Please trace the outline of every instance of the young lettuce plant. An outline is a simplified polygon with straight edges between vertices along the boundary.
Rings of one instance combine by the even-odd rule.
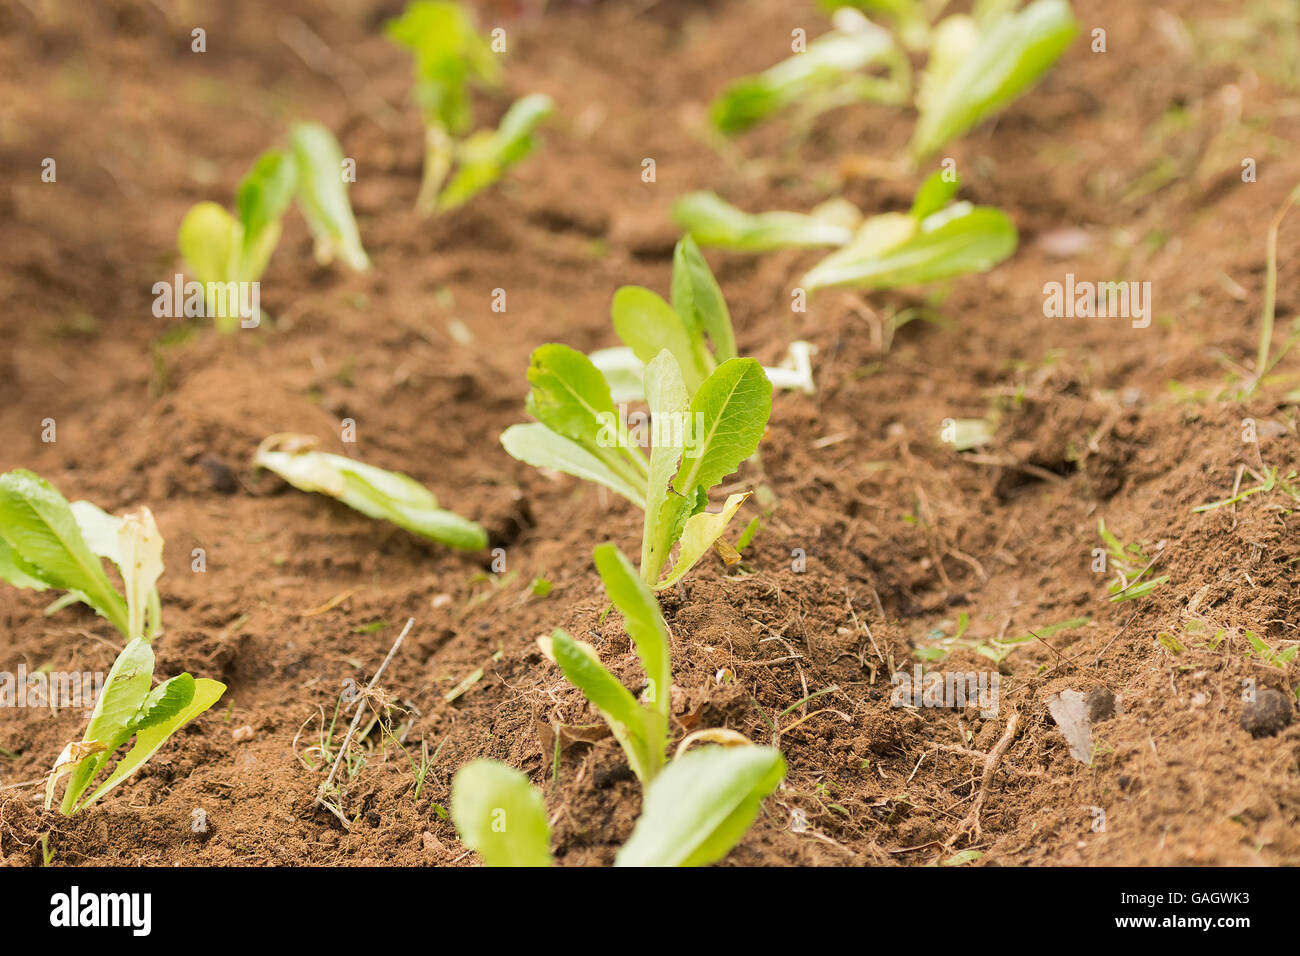
[[[1009,217],[1000,209],[953,201],[961,182],[955,175],[937,171],[923,182],[908,213],[885,213],[862,220],[860,213],[844,200],[830,200],[808,215],[780,212],[748,215],[711,194],[691,194],[680,199],[674,207],[674,217],[699,243],[741,251],[820,245],[840,246],[800,280],[799,285],[809,291],[839,284],[876,289],[919,284],[986,270],[1013,254],[1019,237]]]
[[[505,172],[528,156],[536,149],[539,140],[534,131],[555,111],[552,98],[543,94],[530,94],[514,102],[504,115],[497,130],[478,130],[458,145],[456,153],[457,164],[455,172],[437,199],[437,211],[443,212],[459,207],[503,178]]]
[[[940,21],[931,35],[928,61],[917,91],[918,119],[909,149],[913,162],[918,164],[1009,104],[1039,80],[1070,44],[1079,27],[1067,0],[1036,0],[1017,12],[1014,3],[996,0],[978,5],[974,16],[955,14]]]
[[[362,246],[342,172],[343,153],[332,133],[318,123],[292,125],[289,150],[273,149],[263,154],[237,188],[234,215],[215,202],[203,201],[189,209],[178,231],[178,248],[191,273],[204,287],[204,304],[221,332],[233,332],[241,319],[230,306],[241,284],[259,282],[280,239],[283,218],[295,198],[313,235],[317,259],[324,265],[337,256],[358,272],[369,268],[370,263]]]
[[[641,813],[630,838],[616,854],[615,867],[684,867],[708,865],[724,858],[751,827],[765,799],[783,780],[786,768],[781,752],[772,747],[752,745],[727,747],[711,745],[693,749],[671,761],[646,789]],[[460,768],[452,781],[451,815],[464,844],[479,853],[487,866],[551,866],[550,835],[542,793],[519,771],[493,760],[477,760]]]
[[[528,156],[536,147],[535,129],[553,112],[553,102],[542,94],[528,95],[511,106],[496,130],[481,130],[465,138],[473,124],[472,89],[475,85],[496,86],[500,78],[500,65],[489,41],[478,34],[470,13],[457,3],[414,0],[400,16],[385,23],[388,38],[411,52],[414,60],[414,97],[422,112],[426,131],[423,171],[416,207],[421,214],[429,215],[455,208],[501,179],[506,170]],[[455,176],[447,183],[454,164],[458,166]]]
[[[19,470],[0,475],[0,577],[17,586],[39,590],[58,588],[88,604],[117,627],[128,641],[107,675],[83,738],[64,747],[47,779],[46,808],[51,805],[58,779],[70,774],[60,808],[66,816],[90,806],[135,773],[172,734],[216,703],[226,688],[219,682],[181,674],[153,687],[154,654],[149,643],[161,626],[156,583],[162,572],[162,538],[148,508],[118,519],[82,501],[70,505],[54,487],[30,471]],[[84,800],[83,796],[112,758],[134,738],[134,744],[121,756],[111,774]],[[126,596],[119,595],[104,571],[100,558],[108,558],[120,571]]]
[[[718,286],[694,246],[679,245],[674,270],[672,306],[649,289],[629,285],[616,291],[611,309],[615,330],[644,366],[643,393],[649,407],[649,460],[641,453],[612,397],[608,381],[588,356],[561,344],[545,344],[533,352],[528,375],[532,388],[525,407],[538,422],[509,427],[500,437],[505,450],[518,460],[602,484],[644,510],[641,575],[656,590],[676,583],[701,559],[721,533],[749,494],[732,494],[717,514],[706,511],[710,491],[756,452],[771,411],[772,383],[755,359],[736,357],[729,317]],[[660,577],[672,549],[680,541],[681,546],[672,571]]]
[[[733,81],[713,103],[709,114],[714,126],[727,136],[741,133],[774,114],[796,104],[807,119],[838,106],[859,101],[874,101],[894,105],[905,103],[910,93],[910,65],[888,31],[874,24],[855,10],[844,8],[834,13],[834,29],[808,44],[805,49],[761,73]],[[866,75],[862,71],[876,66],[887,68],[886,77]]]
[[[644,706],[602,665],[594,648],[588,643],[574,639],[558,627],[550,637],[538,638],[538,644],[547,658],[559,665],[567,680],[580,689],[605,720],[627,756],[629,764],[644,787],[663,769],[668,736],[671,674],[671,655],[669,631],[654,593],[615,545],[606,543],[595,548],[594,558],[608,597],[623,616],[626,628],[647,676]]]
[[[855,0],[835,10],[835,29],[809,44],[807,49],[759,75],[734,82],[712,105],[712,118],[717,129],[729,135],[740,132],[795,102],[810,114],[860,100],[902,105],[912,93],[904,49],[927,51],[927,62],[914,98],[919,115],[908,153],[916,165],[1000,110],[1032,86],[1062,54],[1078,29],[1067,0],[1035,0],[1018,11],[1018,0],[980,0],[970,15],[954,14],[930,26],[944,3],[909,0]],[[870,22],[851,6],[892,21],[896,37]],[[860,71],[872,65],[887,65],[892,74],[886,79],[863,75]]]
[[[680,196],[673,204],[672,215],[675,222],[699,246],[721,248],[739,252],[758,253],[784,248],[823,247],[840,247],[850,242],[862,220],[861,213],[847,200],[835,198],[818,205],[808,214],[785,211],[771,211],[757,214],[744,212],[710,191],[697,191]]]
[[[325,494],[372,518],[387,520],[415,534],[459,549],[478,550],[487,547],[488,535],[481,526],[439,506],[436,497],[426,488],[405,474],[385,470],[342,456],[313,450],[318,440],[312,436],[281,433],[269,437],[261,443],[253,458],[253,467],[269,469],[300,490]]]
[[[809,291],[834,286],[880,289],[917,285],[988,270],[1011,255],[1018,245],[1018,232],[1006,213],[997,208],[953,201],[960,184],[956,176],[938,172],[928,177],[918,191],[908,213],[884,213],[866,219],[851,241],[822,260],[800,279],[800,285]]]
[[[532,465],[556,470],[603,485],[644,510],[641,576],[656,590],[675,584],[707,553],[749,494],[730,494],[719,513],[706,512],[710,491],[755,453],[770,414],[772,386],[756,359],[735,357],[720,364],[699,386],[691,398],[676,357],[665,347],[646,365],[644,386],[652,420],[650,461],[635,447],[603,376],[587,356],[566,346],[550,343],[534,351],[528,376],[533,387],[526,406],[538,423],[511,426],[501,436],[502,445],[513,457]],[[660,576],[675,543],[681,546],[671,571]]]

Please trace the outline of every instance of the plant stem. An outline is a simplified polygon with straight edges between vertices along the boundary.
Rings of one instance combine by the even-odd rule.
[[[424,164],[421,183],[416,205],[417,211],[426,216],[431,215],[436,211],[438,194],[450,170],[453,150],[453,142],[446,130],[439,124],[434,123],[426,127]]]

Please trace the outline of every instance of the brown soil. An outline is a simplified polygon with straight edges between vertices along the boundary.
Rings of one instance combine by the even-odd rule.
[[[399,3],[52,4],[22,2],[0,9],[0,244],[0,470],[25,466],[113,511],[148,504],[168,541],[159,674],[188,671],[228,682],[228,696],[93,811],[68,820],[41,809],[38,779],[83,725],[81,713],[0,712],[0,859],[39,865],[43,833],[57,864],[471,864],[444,814],[454,769],[475,756],[506,759],[546,788],[561,863],[606,864],[632,828],[640,793],[614,743],[566,732],[556,772],[555,727],[597,722],[533,642],[558,624],[587,637],[630,686],[640,677],[615,614],[606,620],[590,549],[607,538],[633,550],[639,521],[622,501],[514,462],[496,440],[522,413],[528,352],[549,339],[586,349],[613,344],[607,303],[622,283],[667,289],[674,232],[666,210],[681,191],[713,187],[747,208],[805,208],[839,190],[869,211],[904,207],[916,178],[871,178],[869,161],[897,155],[912,129],[910,113],[860,106],[821,117],[803,144],[778,120],[719,154],[701,130],[707,98],[728,79],[779,59],[793,27],[825,28],[810,4],[764,0],[565,5],[508,20],[508,93],[480,101],[481,122],[497,117],[511,94],[544,90],[560,105],[543,149],[497,190],[432,223],[412,213],[422,142],[406,61],[378,32]],[[1034,93],[951,148],[970,198],[1006,207],[1023,233],[1018,255],[987,275],[956,281],[938,306],[952,324],[909,323],[881,354],[881,316],[927,299],[899,294],[826,294],[792,314],[788,286],[815,255],[710,256],[732,308],[742,351],[773,363],[796,336],[816,343],[817,395],[778,394],[758,475],[776,497],[741,571],[708,562],[664,602],[674,635],[677,730],[722,725],[768,741],[778,720],[790,774],[729,863],[929,865],[970,849],[977,864],[1276,864],[1300,861],[1300,724],[1257,739],[1240,727],[1244,680],[1291,695],[1298,674],[1247,654],[1249,630],[1280,651],[1299,641],[1297,500],[1279,487],[1207,513],[1193,507],[1230,496],[1239,469],[1297,468],[1296,357],[1278,367],[1293,376],[1242,405],[1215,398],[1229,374],[1253,363],[1264,284],[1264,229],[1300,175],[1300,95],[1285,82],[1284,32],[1265,23],[1284,3],[1147,5],[1097,0],[1081,15],[1085,33]],[[294,212],[261,288],[274,325],[228,337],[151,316],[152,284],[176,271],[175,226],[195,200],[229,201],[237,179],[295,117],[325,121],[359,164],[353,198],[373,272],[316,268],[303,222]],[[247,469],[258,441],[280,430],[316,433],[327,446],[412,475],[491,530],[508,571],[492,575],[487,554],[458,554]],[[410,763],[375,731],[345,793],[350,829],[312,803],[325,772],[302,763],[347,680],[368,681],[408,615],[418,624],[382,682],[405,713],[407,748],[442,748],[417,800]],[[1081,616],[1091,623],[1017,646],[1003,662],[999,713],[890,706],[890,675],[966,613],[970,641],[1017,635]],[[0,589],[0,669],[107,670],[118,642],[110,626],[80,608],[42,617],[48,596]],[[1151,281],[1156,305],[1150,329],[1115,319],[1044,319],[1042,286],[1065,275]],[[1171,580],[1146,598],[1112,605],[1092,562],[1100,518],[1125,541],[1141,543]],[[1073,760],[1043,701],[1056,691],[1098,687],[1118,695],[1118,713],[1096,724],[1092,766]],[[1300,309],[1300,213],[1281,229],[1278,316]],[[998,413],[996,440],[979,454],[957,454],[938,437],[943,419],[978,417]],[[333,52],[310,66],[284,42],[305,22]],[[1084,228],[1089,248],[1056,258],[1054,230]],[[988,659],[959,649],[939,669],[986,671]],[[1018,726],[982,792],[981,775],[1014,714]],[[451,704],[443,695],[480,666],[485,676]],[[191,27],[207,29],[208,53],[189,52]],[[1089,52],[1091,28],[1106,28],[1108,53]],[[339,442],[340,419],[357,421],[357,444]],[[39,180],[44,156],[57,158],[57,184]],[[1258,183],[1240,182],[1242,158],[1257,160]],[[1243,418],[1256,421],[1259,446],[1242,443]],[[657,160],[657,183],[641,182],[642,158]],[[42,419],[56,419],[58,443],[41,442]],[[490,311],[494,288],[508,290],[508,312]],[[545,599],[531,594],[534,577],[555,583]],[[838,688],[777,717],[810,692]],[[201,546],[207,573],[189,570]]]

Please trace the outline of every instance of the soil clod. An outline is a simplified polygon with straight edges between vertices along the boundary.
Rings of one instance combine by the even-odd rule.
[[[1291,723],[1293,716],[1291,702],[1287,696],[1275,689],[1265,689],[1258,692],[1254,700],[1247,702],[1243,708],[1240,720],[1240,726],[1256,738],[1274,736]]]

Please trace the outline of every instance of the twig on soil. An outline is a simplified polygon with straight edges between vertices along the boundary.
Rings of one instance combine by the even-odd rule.
[[[951,849],[958,839],[968,833],[978,840],[982,834],[980,820],[980,816],[992,779],[1003,756],[1015,737],[1020,716],[1019,711],[1013,709],[1008,719],[1006,730],[995,746],[987,753],[978,793],[970,810],[957,829],[945,842],[945,849]]]
[[[913,769],[913,770],[905,782],[905,785],[909,784],[915,776],[919,769],[927,753],[926,751],[922,751],[921,755]]]
[[[1133,623],[1138,613],[1135,611],[1128,620],[1105,647],[1097,654],[1092,663],[1092,666],[1096,667],[1102,656],[1128,628]]]
[[[846,598],[846,603],[853,619],[855,625],[861,631],[866,633],[878,658],[884,663],[885,659],[878,646],[868,625],[862,624],[857,617],[847,586],[845,587]]]
[[[360,591],[365,590],[365,586],[356,586],[339,593],[320,606],[302,612],[298,612],[298,616],[303,618],[321,615],[333,609]]]
[[[1029,630],[1030,635],[1045,645],[1064,662],[1078,670],[1082,668],[1072,659],[1054,647],[1047,641],[1033,631]]]
[[[325,795],[329,790],[344,759],[351,741],[366,710],[361,704],[370,697],[375,686],[415,623],[414,618],[409,618],[405,626],[390,649],[388,654],[375,673],[358,701],[358,706],[329,775],[318,791],[315,804],[326,807],[340,819],[347,828],[348,822],[340,810],[325,800]]]

